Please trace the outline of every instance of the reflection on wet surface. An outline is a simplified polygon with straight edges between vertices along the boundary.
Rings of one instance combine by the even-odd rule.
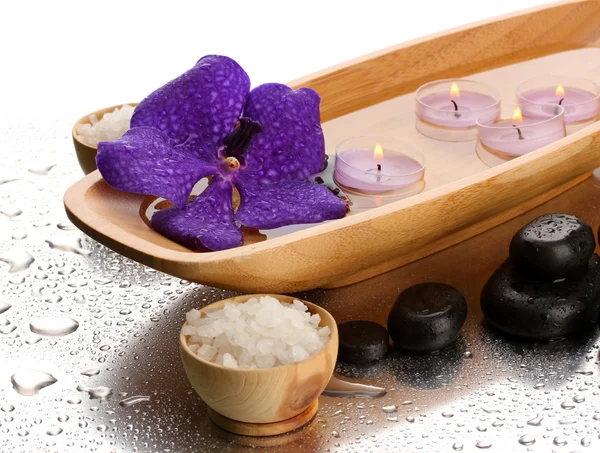
[[[0,358],[0,451],[54,451],[70,448],[99,451],[224,452],[248,451],[248,445],[275,451],[387,452],[408,451],[516,451],[549,452],[564,445],[567,451],[600,449],[600,377],[598,332],[583,337],[551,342],[524,342],[495,333],[483,321],[478,299],[484,281],[507,256],[510,237],[522,224],[546,212],[566,212],[576,214],[597,229],[600,222],[600,188],[593,178],[543,206],[489,232],[430,257],[362,283],[334,290],[315,290],[297,295],[327,308],[339,323],[360,318],[386,324],[387,314],[399,292],[412,284],[436,280],[457,287],[469,302],[469,315],[459,340],[447,349],[426,356],[393,351],[378,363],[367,365],[338,363],[337,375],[347,380],[385,387],[389,393],[378,399],[321,397],[318,415],[306,428],[288,435],[258,440],[229,435],[215,427],[207,418],[206,409],[187,382],[178,354],[177,337],[185,312],[236,293],[189,283],[160,273],[119,256],[73,229],[67,221],[60,200],[66,187],[81,177],[68,136],[53,131],[68,131],[71,125],[58,123],[43,129],[29,127],[0,134],[0,148],[29,150],[23,153],[2,153],[6,160],[0,173]]]

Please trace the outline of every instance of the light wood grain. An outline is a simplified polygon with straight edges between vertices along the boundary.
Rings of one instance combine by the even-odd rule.
[[[248,423],[271,423],[284,421],[300,415],[316,400],[325,388],[332,375],[337,357],[338,345],[337,323],[329,313],[316,305],[303,301],[312,313],[318,313],[321,318],[321,326],[328,326],[331,331],[331,339],[321,351],[305,360],[297,363],[268,369],[233,369],[205,361],[192,353],[187,345],[188,337],[180,333],[180,353],[187,376],[194,389],[212,410],[231,420]],[[244,302],[257,295],[245,295],[224,300],[210,305],[202,309],[201,313],[222,308],[226,302]],[[280,425],[292,429],[298,428],[299,420],[309,421],[300,417],[296,420]],[[271,295],[283,302],[291,303],[296,298],[280,295]]]
[[[489,21],[389,49],[305,79],[299,83],[317,88],[323,99],[323,117],[331,119],[324,127],[328,152],[332,152],[340,138],[367,133],[395,135],[413,142],[427,157],[426,190],[422,193],[394,203],[262,242],[220,252],[194,253],[152,231],[140,218],[139,209],[144,197],[120,192],[108,186],[96,171],[72,186],[65,195],[65,207],[72,222],[89,235],[116,251],[161,271],[192,281],[247,292],[291,292],[326,286],[338,286],[369,277],[421,258],[493,227],[553,197],[582,179],[600,164],[600,126],[597,122],[533,153],[489,169],[476,157],[474,141],[457,144],[439,142],[420,136],[414,129],[413,96],[406,94],[425,81],[464,74],[454,68],[484,71],[470,76],[495,86],[503,93],[503,103],[513,102],[514,86],[524,78],[556,68],[594,77],[600,83],[600,49],[596,48],[600,24],[600,2],[575,1],[532,10],[495,21]],[[451,68],[446,57],[429,57],[416,51],[419,47],[453,52]],[[484,52],[493,48],[494,59]]]
[[[208,409],[208,414],[211,421],[221,428],[231,433],[244,436],[257,437],[275,436],[293,431],[300,428],[310,422],[314,417],[318,410],[318,400],[315,400],[309,407],[299,414],[289,419],[271,423],[247,423],[241,422],[227,418],[209,408]],[[283,443],[276,442],[270,442],[270,445],[261,445],[264,446],[271,446],[284,444],[288,443],[286,438]]]

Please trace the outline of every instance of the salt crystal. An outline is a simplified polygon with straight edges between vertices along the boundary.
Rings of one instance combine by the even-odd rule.
[[[238,364],[235,358],[230,354],[226,352],[223,356],[223,365],[227,367],[234,368],[238,368]]]
[[[218,351],[217,348],[207,344],[204,344],[199,347],[197,351],[197,355],[205,360],[210,361],[214,358]]]
[[[200,319],[200,311],[195,309],[191,309],[186,315],[186,321],[189,323],[191,323],[199,319]]]
[[[214,310],[201,317],[199,310],[192,310],[186,316],[189,325],[184,327],[184,334],[191,335],[188,341],[191,350],[204,359],[220,365],[250,369],[271,367],[285,365],[304,360],[320,351],[329,341],[331,333],[327,326],[319,327],[321,320],[319,315],[312,315],[301,301],[296,300],[291,304],[284,304],[272,297],[266,296],[259,299],[253,298],[243,304],[227,302],[221,310]]]

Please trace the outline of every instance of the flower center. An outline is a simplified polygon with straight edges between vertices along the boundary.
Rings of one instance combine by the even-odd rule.
[[[261,124],[248,118],[242,117],[239,121],[237,127],[229,134],[224,138],[222,143],[225,147],[223,154],[228,158],[235,158],[237,165],[235,168],[239,167],[239,162],[246,152],[251,142],[253,136],[262,130]]]
[[[240,163],[238,159],[234,157],[230,156],[231,157],[227,157],[225,160],[227,167],[231,170],[236,170],[240,167]]]

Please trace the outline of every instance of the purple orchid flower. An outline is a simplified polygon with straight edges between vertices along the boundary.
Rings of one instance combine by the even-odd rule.
[[[131,129],[116,141],[99,143],[96,161],[99,171],[110,185],[120,190],[163,197],[176,206],[155,213],[151,221],[153,229],[173,240],[196,250],[222,250],[242,245],[242,236],[238,223],[258,229],[268,229],[300,223],[313,223],[344,217],[347,204],[325,187],[312,182],[307,179],[325,168],[326,160],[319,111],[320,98],[314,90],[305,87],[295,91],[282,84],[264,84],[250,91],[249,77],[235,61],[226,56],[203,56],[192,69],[152,93],[137,106],[131,120]],[[193,187],[201,178],[212,176],[208,186],[197,198],[187,202]],[[239,190],[241,202],[235,214],[232,205],[233,187]]]

